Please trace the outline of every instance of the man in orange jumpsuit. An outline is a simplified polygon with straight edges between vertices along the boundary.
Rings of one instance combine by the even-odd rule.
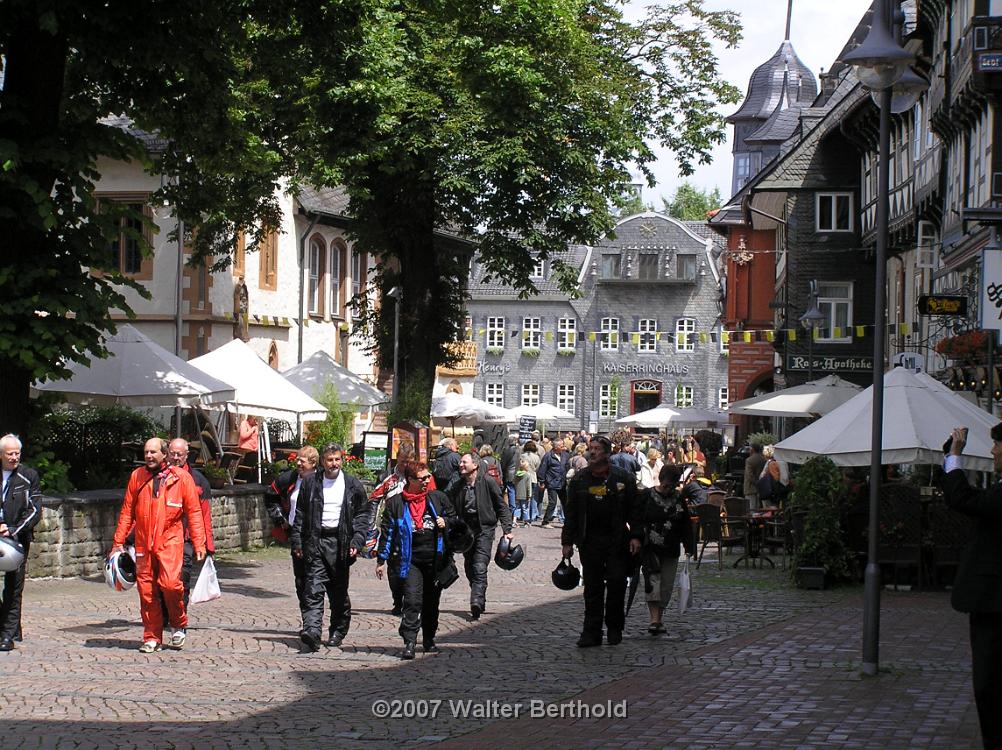
[[[169,646],[181,649],[186,639],[187,616],[184,605],[181,575],[184,537],[182,518],[186,515],[196,559],[202,561],[206,555],[205,535],[198,492],[190,474],[182,468],[171,466],[166,462],[167,443],[159,438],[151,438],[144,446],[145,466],[135,469],[128,483],[114,538],[112,553],[124,549],[125,539],[134,525],[137,577],[144,633],[140,652],[151,653],[160,649],[163,641],[164,620],[161,605],[161,595],[166,606],[172,630]]]

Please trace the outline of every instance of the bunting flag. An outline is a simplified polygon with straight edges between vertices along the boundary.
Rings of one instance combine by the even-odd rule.
[[[738,330],[714,329],[691,332],[675,331],[641,331],[623,332],[623,343],[637,348],[643,343],[647,350],[653,342],[665,342],[678,350],[689,349],[695,344],[712,345],[726,349],[731,343],[738,342],[743,343],[806,342],[809,336],[813,341],[860,339],[873,335],[874,325],[854,325],[847,327],[816,328],[806,331],[798,327],[790,328]],[[600,341],[604,348],[617,348],[620,343],[620,331],[595,330],[591,331],[564,331],[564,349],[575,349],[580,339],[595,344]],[[527,342],[534,338],[538,341],[554,342],[557,332],[524,329],[512,335],[520,341]],[[248,317],[253,324],[268,326],[291,326],[295,319],[253,315]],[[907,335],[913,332],[914,323],[888,323],[886,329],[887,335]],[[317,325],[322,323],[308,318],[303,321],[304,326]],[[485,327],[475,329],[478,336],[483,337],[488,332]],[[223,313],[221,317],[227,320],[233,320],[231,313]],[[466,329],[467,334],[472,336],[473,329]]]

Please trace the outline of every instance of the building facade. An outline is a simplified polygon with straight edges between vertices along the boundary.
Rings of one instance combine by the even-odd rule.
[[[507,408],[546,402],[575,415],[555,426],[565,429],[580,427],[610,430],[616,418],[653,408],[662,403],[715,409],[727,403],[727,343],[721,338],[722,287],[717,265],[723,248],[704,222],[683,222],[654,211],[623,218],[612,234],[594,247],[573,246],[562,259],[577,270],[580,296],[574,299],[559,290],[546,261],[536,263],[533,279],[540,294],[520,300],[513,289],[497,282],[485,283],[477,263],[470,277],[467,334],[476,347],[474,376],[465,380],[471,395]],[[445,391],[453,380],[441,374],[437,387]],[[456,379],[453,390],[464,386]]]

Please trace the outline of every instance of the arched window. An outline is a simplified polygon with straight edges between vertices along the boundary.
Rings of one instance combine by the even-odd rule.
[[[345,278],[345,257],[346,248],[343,242],[338,239],[331,243],[329,255],[329,309],[331,317],[342,318],[343,314],[344,301],[343,297],[344,291],[343,287]]]
[[[279,368],[279,356],[277,343],[273,340],[270,345],[268,357],[268,363],[273,369],[278,370]]]
[[[325,269],[326,244],[322,237],[316,235],[310,240],[308,264],[308,312],[312,315],[322,316],[324,312],[323,305],[324,301],[323,286],[323,277]]]

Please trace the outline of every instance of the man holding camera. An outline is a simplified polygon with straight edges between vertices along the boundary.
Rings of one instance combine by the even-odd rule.
[[[984,748],[1002,748],[1002,542],[1002,481],[982,491],[970,485],[963,470],[961,455],[966,444],[968,429],[959,427],[954,429],[945,449],[944,468],[945,474],[944,487],[947,504],[953,509],[976,520],[973,537],[965,550],[956,574],[951,602],[955,610],[969,613],[973,684]],[[1002,472],[1002,422],[990,429],[995,472]]]

